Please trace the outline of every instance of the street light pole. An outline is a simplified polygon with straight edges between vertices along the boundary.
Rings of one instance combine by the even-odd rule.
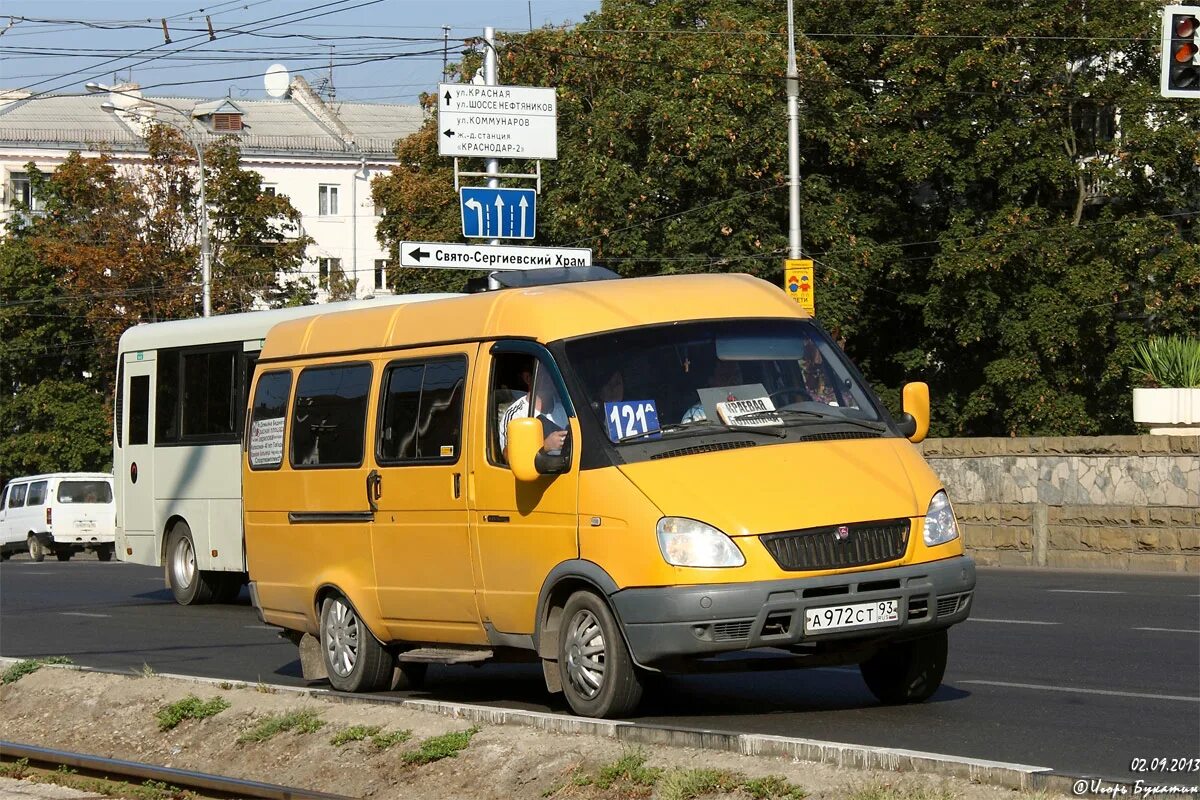
[[[210,242],[208,208],[206,200],[206,174],[201,143],[195,134],[192,117],[172,106],[136,95],[138,100],[173,112],[187,119],[186,128],[156,117],[152,120],[168,125],[179,131],[193,147],[196,153],[199,173],[200,235],[200,260],[202,283],[202,313],[204,317],[212,316],[211,269],[211,246]],[[129,95],[124,91],[92,82],[85,84],[86,91],[94,93],[103,92]],[[118,109],[113,103],[103,103],[100,108],[107,112],[116,112],[122,110],[132,115],[150,118],[146,114],[128,109]]]
[[[799,124],[799,104],[798,73],[795,51],[793,12],[793,0],[787,1],[788,28],[787,99],[788,127],[789,179],[789,259],[800,259],[802,247],[800,212]]]

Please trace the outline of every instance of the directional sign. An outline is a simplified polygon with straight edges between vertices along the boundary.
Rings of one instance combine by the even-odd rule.
[[[557,114],[556,89],[539,87],[495,86],[464,84],[439,84],[439,155],[446,156],[526,159],[557,159]]]
[[[444,268],[494,270],[520,270],[588,266],[592,265],[592,250],[584,248],[551,248],[520,246],[498,246],[446,243],[416,242],[402,241],[400,245],[400,267]]]
[[[535,235],[536,192],[532,189],[465,187],[460,189],[463,235],[468,238],[490,238],[533,239]]]

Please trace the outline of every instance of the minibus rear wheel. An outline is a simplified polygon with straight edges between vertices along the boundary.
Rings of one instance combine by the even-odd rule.
[[[320,643],[330,683],[336,690],[348,692],[367,692],[387,690],[391,683],[395,661],[393,657],[374,636],[361,620],[348,600],[340,594],[334,594],[323,600],[320,617]]]
[[[860,665],[860,671],[871,692],[884,704],[920,703],[929,698],[941,685],[947,661],[948,639],[946,630],[942,629],[921,638],[888,645]]]
[[[46,554],[46,550],[42,543],[34,534],[30,534],[27,541],[30,557],[33,562],[42,562]]]
[[[570,596],[565,604],[558,639],[558,662],[562,687],[571,708],[581,716],[600,718],[622,717],[633,711],[640,701],[643,691],[641,679],[614,618],[605,601],[590,591],[579,591]]]

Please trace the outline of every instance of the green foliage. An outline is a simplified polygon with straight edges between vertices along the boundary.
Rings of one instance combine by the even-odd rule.
[[[70,658],[63,656],[53,656],[42,658],[21,660],[7,668],[0,676],[0,686],[15,682],[25,676],[31,674],[47,664],[69,664],[73,663]]]
[[[372,745],[378,749],[386,749],[409,740],[412,735],[412,730],[383,731],[382,726],[357,725],[338,731],[330,740],[330,745],[341,746],[350,742],[370,739]]]
[[[616,761],[601,766],[594,776],[576,776],[575,785],[593,785],[605,791],[617,783],[643,787],[653,787],[665,771],[660,767],[646,767],[647,755],[643,750],[637,748],[625,751]]]
[[[949,5],[929,0],[883,0],[871,3],[810,3],[797,6],[803,242],[816,261],[818,317],[890,401],[908,379],[932,385],[934,435],[1088,434],[1133,432],[1127,401],[1133,346],[1150,334],[1200,334],[1200,136],[1200,108],[1156,96],[1158,3],[1150,0],[1095,0],[1086,15],[1063,13],[1060,0],[1032,0],[1019,8],[978,0]],[[701,271],[745,271],[779,283],[787,240],[787,146],[783,118],[786,21],[780,6],[749,0],[610,1],[572,30],[544,29],[509,36],[499,44],[503,83],[559,87],[558,160],[544,164],[538,242],[592,247],[597,260],[630,275]],[[458,240],[460,230],[449,160],[436,156],[437,121],[433,117],[422,131],[398,144],[399,166],[373,183],[374,200],[383,211],[380,240]],[[394,282],[405,290],[461,287],[462,274],[400,269]]]
[[[252,742],[257,743],[265,742],[281,732],[291,731],[295,734],[315,733],[326,724],[320,717],[320,713],[310,708],[278,715],[271,715],[258,722],[255,726],[241,734],[236,740],[240,743]]]
[[[665,774],[658,786],[657,795],[661,800],[692,800],[703,795],[717,793],[729,793],[741,785],[741,776],[726,770],[706,769],[691,769],[689,770],[674,770]]]
[[[1147,341],[1138,343],[1134,349],[1135,366],[1133,372],[1158,387],[1171,388],[1200,388],[1200,339],[1180,336],[1152,337]]]
[[[402,759],[405,764],[416,766],[423,765],[447,758],[456,757],[458,752],[466,748],[475,734],[480,730],[476,725],[464,731],[453,732],[423,739],[417,750],[407,752],[402,755]]]
[[[186,719],[204,719],[215,715],[230,707],[230,702],[220,697],[213,697],[207,701],[203,701],[195,695],[189,695],[183,699],[165,706],[158,711],[156,715],[160,731],[165,731],[173,729]]]
[[[29,762],[27,758],[23,758],[10,763],[4,764],[0,764],[0,777],[10,778],[14,780],[20,780],[26,777],[29,773]]]
[[[848,800],[955,800],[955,794],[946,789],[922,785],[895,785],[876,782],[857,788],[850,793]]]
[[[741,790],[757,800],[803,800],[808,796],[808,792],[801,787],[791,783],[781,776],[772,775],[761,778],[745,780],[741,785]]]

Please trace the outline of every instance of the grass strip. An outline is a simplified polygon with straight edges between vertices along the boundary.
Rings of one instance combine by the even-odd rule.
[[[183,699],[165,706],[158,711],[156,715],[160,731],[167,731],[173,729],[186,719],[202,719],[214,716],[230,707],[230,702],[220,697],[214,697],[207,701],[203,701],[195,695],[190,694]]]
[[[260,743],[268,740],[280,733],[291,730],[294,734],[314,733],[327,724],[320,717],[319,712],[311,709],[305,709],[280,715],[271,715],[258,722],[255,726],[241,734],[237,739],[238,743]]]
[[[422,741],[416,750],[406,752],[401,757],[405,764],[416,766],[427,764],[447,758],[456,757],[457,753],[466,748],[475,734],[480,730],[478,726],[474,726],[464,731],[458,731],[427,738]]]
[[[47,664],[72,664],[71,658],[63,656],[52,656],[43,658],[22,660],[8,667],[0,677],[0,684],[10,684],[27,675],[31,674]]]

